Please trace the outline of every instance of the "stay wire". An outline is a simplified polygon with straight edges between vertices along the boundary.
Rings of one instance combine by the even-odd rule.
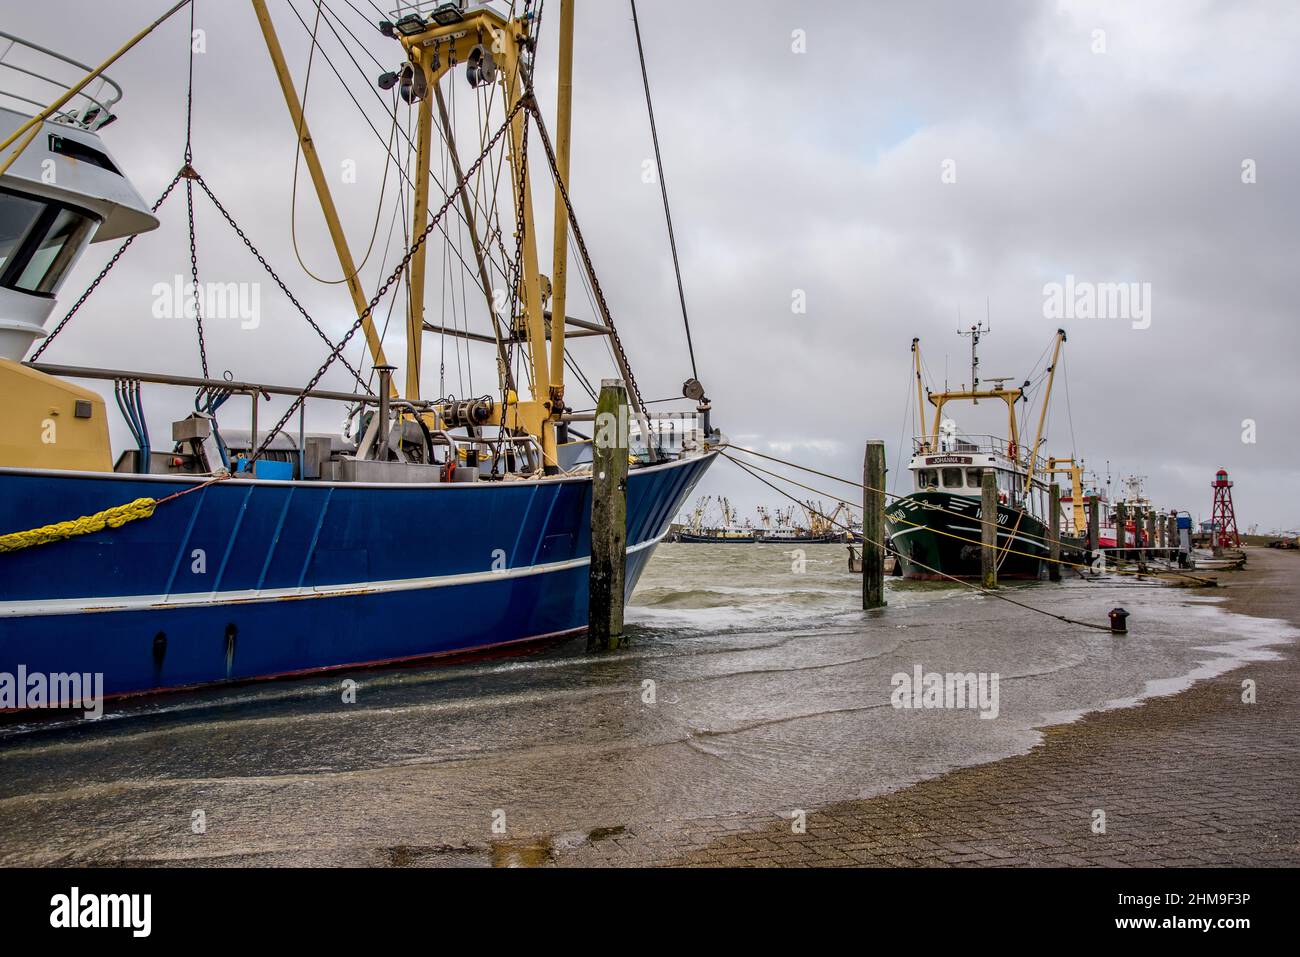
[[[918,562],[913,562],[920,567],[943,578],[969,588],[983,595],[1001,600],[1026,610],[1066,623],[1103,631],[1110,631],[1110,627],[1075,619],[1018,601],[1004,594],[987,589]],[[789,493],[766,480],[751,470],[748,466],[729,456],[724,456],[763,484],[800,505],[807,506]],[[830,523],[852,533],[852,528],[822,513],[820,517]],[[882,543],[864,537],[864,541],[876,547],[885,548]]]
[[[650,85],[635,0],[630,0],[631,10],[654,150],[657,171],[674,269],[690,359],[693,378],[699,380],[681,270],[662,160],[659,140],[652,102]]]

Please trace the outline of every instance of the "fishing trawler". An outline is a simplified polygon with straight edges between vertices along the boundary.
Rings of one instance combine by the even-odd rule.
[[[1090,549],[1094,546],[1089,540],[1089,513],[1095,501],[1097,507],[1100,536],[1104,544],[1107,518],[1110,514],[1110,505],[1107,492],[1095,476],[1084,468],[1082,461],[1076,462],[1071,459],[1049,459],[1048,474],[1062,470],[1056,467],[1067,461],[1071,467],[1065,470],[1070,476],[1070,484],[1062,492],[1060,500],[1061,506],[1062,537],[1066,540],[1074,539],[1082,549]]]
[[[716,500],[718,519],[712,520],[713,510],[709,507],[713,496],[704,496],[697,500],[687,521],[677,526],[672,537],[673,541],[683,543],[754,543],[759,533],[750,520],[740,520],[737,512],[725,496]]]
[[[1112,505],[1099,537],[1101,547],[1138,547],[1151,545],[1149,534],[1143,523],[1134,519],[1134,515],[1149,516],[1154,512],[1153,503],[1144,490],[1144,476],[1128,475],[1121,478],[1123,490],[1116,502]],[[1122,505],[1125,514],[1123,544],[1119,545],[1119,509]]]
[[[800,504],[806,518],[802,521],[796,520],[794,506],[776,510],[775,515],[760,507],[759,511],[762,524],[761,541],[779,544],[812,544],[842,542],[848,533],[843,530],[851,516],[845,503],[839,503],[833,511],[828,512],[820,502],[807,501]]]
[[[992,471],[997,484],[997,514],[987,519],[996,522],[996,560],[999,578],[1039,578],[1048,554],[1048,462],[1041,455],[1044,423],[1065,332],[1059,329],[1054,336],[1036,435],[1031,446],[1023,446],[1016,405],[1025,399],[1031,382],[1008,389],[1005,379],[992,379],[992,388],[980,388],[978,342],[988,328],[978,324],[963,334],[971,337],[971,388],[936,392],[925,388],[918,339],[912,341],[920,435],[913,440],[913,453],[908,466],[915,490],[894,500],[885,511],[886,527],[903,577],[917,579],[975,578],[980,576],[984,517],[981,500],[983,476]],[[951,403],[984,400],[1004,404],[1007,415],[1007,436],[964,434],[943,414]],[[934,408],[931,429],[923,396]]]
[[[339,220],[298,92],[265,0],[250,0],[261,31],[350,296],[350,327],[336,340],[313,319],[236,221],[248,204],[220,203],[188,141],[179,171],[152,206],[141,197],[100,134],[116,117],[122,90],[103,71],[185,3],[179,3],[96,70],[32,42],[10,36],[6,65],[57,88],[50,98],[13,93],[0,114],[0,673],[102,673],[104,692],[115,696],[492,650],[582,632],[587,622],[592,440],[577,431],[595,416],[574,410],[566,393],[567,337],[600,336],[609,344],[628,430],[626,593],[630,592],[672,519],[716,456],[709,401],[693,370],[682,391],[692,410],[649,413],[640,393],[580,228],[568,182],[573,3],[557,3],[560,53],[556,136],[548,133],[531,84],[542,11],[525,2],[519,16],[457,2],[407,4],[377,26],[397,63],[376,85],[391,94],[391,123],[411,114],[408,207],[398,198],[408,232],[367,293]],[[194,286],[185,316],[195,320],[201,368],[147,371],[53,365],[43,355],[136,237],[157,227],[165,200],[180,185],[187,194]],[[310,327],[323,364],[305,385],[209,370],[193,226],[195,196],[208,199]],[[422,382],[422,339],[431,334],[482,343],[496,352],[496,392],[457,398]],[[439,327],[425,310],[431,247],[451,262],[453,235],[463,237],[461,289],[477,290],[485,332],[469,332],[469,313]],[[51,329],[46,328],[69,270],[89,247],[122,241],[99,276]],[[556,186],[551,276],[541,271],[531,172],[538,163]],[[112,454],[106,397],[71,380],[107,383],[137,447]],[[339,434],[306,431],[306,403],[341,402],[352,427]],[[571,250],[594,307],[591,320],[568,317],[565,287]],[[385,355],[380,308],[406,330],[404,389]],[[173,400],[170,442],[151,440],[144,401],[168,391]],[[457,98],[461,117],[482,116],[473,159],[457,153]],[[329,369],[347,370],[350,390],[321,385]],[[249,417],[232,423],[232,398],[248,400]],[[268,427],[264,402],[288,406]],[[346,355],[353,337],[364,340],[365,353]],[[69,67],[80,81],[57,79]]]

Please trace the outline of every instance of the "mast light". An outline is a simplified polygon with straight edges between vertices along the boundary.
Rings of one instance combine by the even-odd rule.
[[[440,26],[447,26],[464,21],[464,17],[462,5],[456,2],[447,2],[434,9],[430,15],[433,22]]]
[[[412,37],[424,32],[427,26],[425,20],[418,14],[412,13],[401,17],[394,25],[397,31],[406,37]]]

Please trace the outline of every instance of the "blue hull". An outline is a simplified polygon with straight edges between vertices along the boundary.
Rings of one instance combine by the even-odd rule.
[[[98,533],[0,556],[0,672],[103,673],[105,694],[120,695],[485,650],[581,630],[586,626],[591,480],[577,479],[417,487],[227,480],[160,506],[152,517]],[[158,498],[191,485],[194,480],[0,470],[0,531],[21,530],[96,512],[144,496]],[[713,460],[711,455],[632,471],[629,476],[627,594],[688,495]]]

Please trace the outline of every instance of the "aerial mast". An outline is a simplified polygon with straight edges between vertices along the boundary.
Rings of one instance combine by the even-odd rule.
[[[990,328],[987,321],[973,325],[966,332],[959,328],[958,334],[962,336],[969,336],[971,340],[971,380],[969,388],[971,393],[976,397],[972,399],[972,404],[978,404],[979,382],[978,368],[979,364],[977,349],[981,335],[988,332]]]
[[[923,394],[923,381],[919,349],[919,337],[914,337],[912,341],[912,350],[914,361],[918,413],[919,417],[919,430],[918,434],[924,437],[928,434],[927,422]]]

